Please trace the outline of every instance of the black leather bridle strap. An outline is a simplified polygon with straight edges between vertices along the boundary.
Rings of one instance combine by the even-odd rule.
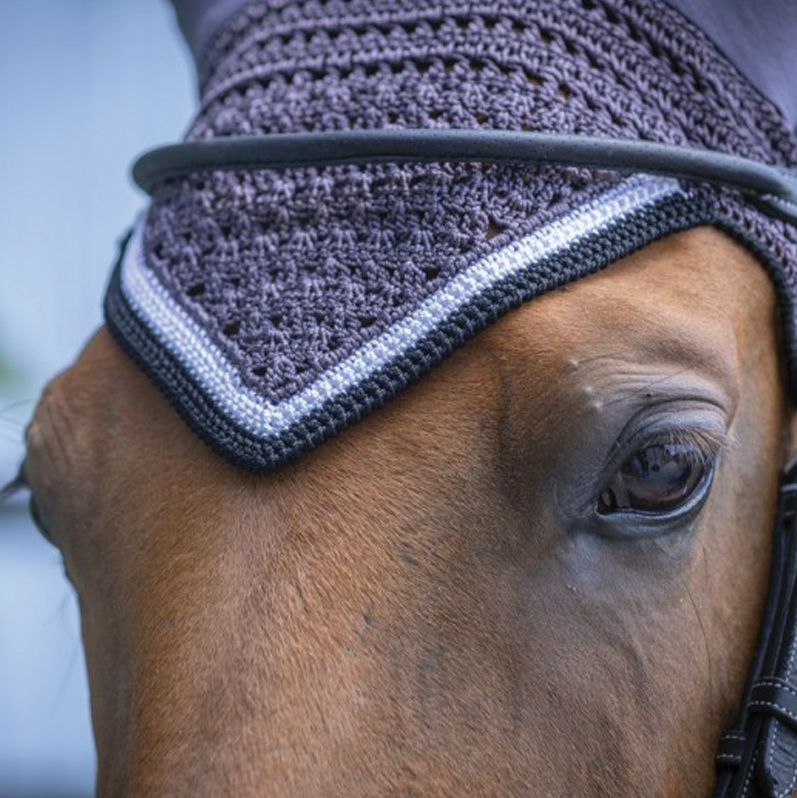
[[[769,590],[756,648],[734,727],[723,736],[717,756],[718,782],[714,798],[791,798],[797,789],[797,639],[797,596],[794,591],[797,572],[797,461],[792,461],[781,475],[770,571]]]
[[[797,224],[797,174],[784,168],[725,153],[637,140],[510,130],[404,128],[392,129],[332,131],[208,139],[169,145],[146,152],[134,163],[132,175],[137,185],[149,194],[165,179],[203,170],[275,168],[390,162],[489,161],[500,163],[544,164],[594,168],[629,173],[639,172],[726,185],[750,195],[767,213]]]
[[[797,690],[784,681],[776,679],[765,679],[757,682],[754,686],[751,697],[750,708],[751,712],[772,716],[793,731],[797,731]]]

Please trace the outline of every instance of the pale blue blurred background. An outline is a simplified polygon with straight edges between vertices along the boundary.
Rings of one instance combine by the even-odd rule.
[[[145,202],[128,178],[129,161],[143,149],[182,137],[196,104],[190,57],[179,36],[170,5],[164,0],[0,0],[0,484],[14,476],[20,459],[22,428],[45,381],[70,363],[101,320],[101,299],[120,237]],[[41,539],[27,519],[26,498],[0,508],[0,798],[92,795],[95,765],[76,601],[62,573],[59,553]]]

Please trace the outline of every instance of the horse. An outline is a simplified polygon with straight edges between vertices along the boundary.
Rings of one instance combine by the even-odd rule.
[[[23,476],[32,489],[34,518],[61,553],[80,605],[97,751],[99,796],[233,795],[310,796],[709,796],[715,781],[713,756],[737,709],[765,606],[780,469],[795,449],[795,411],[787,385],[783,329],[777,289],[757,255],[722,228],[700,224],[663,235],[607,265],[507,310],[378,410],[276,469],[250,472],[205,445],[107,328],[100,328],[71,367],[47,384],[27,430]],[[498,241],[505,232],[491,226],[486,239]]]

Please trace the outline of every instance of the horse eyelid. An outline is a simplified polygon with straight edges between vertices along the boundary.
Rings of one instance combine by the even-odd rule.
[[[728,430],[713,425],[693,424],[663,425],[656,423],[637,430],[626,437],[626,429],[621,434],[609,459],[618,467],[625,461],[626,457],[647,446],[665,443],[695,448],[707,461],[717,458],[724,450],[734,450],[737,446],[737,442]],[[625,450],[626,456],[622,458],[618,457]]]
[[[689,427],[664,431],[658,436],[652,436],[652,443],[666,443],[688,447],[692,447],[697,450],[705,462],[716,459],[724,450],[735,448],[735,441],[726,431],[717,429]]]

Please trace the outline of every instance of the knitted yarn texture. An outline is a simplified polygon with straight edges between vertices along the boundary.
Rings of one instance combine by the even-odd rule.
[[[797,230],[766,216],[734,191],[641,175],[629,178],[580,168],[437,162],[429,164],[379,164],[208,172],[166,180],[127,239],[106,295],[106,320],[114,335],[174,404],[188,423],[217,451],[243,467],[260,470],[277,467],[374,410],[511,307],[598,269],[665,234],[708,222],[729,231],[758,254],[778,289],[790,365],[794,374],[794,296],[797,289]],[[797,165],[797,142],[777,112],[696,29],[669,6],[646,0],[545,0],[464,2],[456,0],[259,0],[243,7],[220,31],[200,67],[201,106],[186,139],[348,129],[476,127],[588,134],[657,141],[719,150],[786,166]]]

